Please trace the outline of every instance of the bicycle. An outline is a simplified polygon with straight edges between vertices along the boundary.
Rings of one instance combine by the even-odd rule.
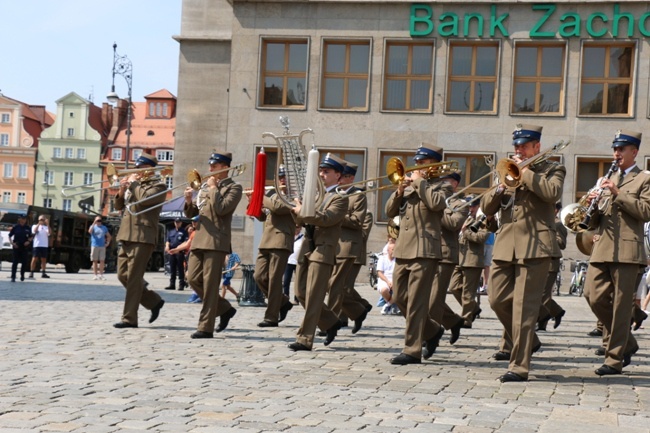
[[[559,271],[556,278],[555,285],[554,295],[559,297],[562,283],[562,272],[563,272],[565,268],[564,259],[560,257],[560,266]]]
[[[569,295],[578,296],[582,296],[584,291],[584,285],[586,277],[586,273],[588,268],[588,261],[582,260],[577,260],[571,264],[571,272],[573,272],[572,278],[569,290]]]
[[[369,272],[369,282],[371,287],[376,288],[378,280],[377,271],[377,265],[379,258],[383,253],[371,253],[367,256],[369,256],[369,262],[368,266]]]

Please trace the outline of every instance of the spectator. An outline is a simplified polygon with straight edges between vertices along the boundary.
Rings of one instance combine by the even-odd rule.
[[[172,254],[183,253],[185,256],[185,262],[184,260],[185,267],[184,272],[187,273],[187,265],[189,257],[191,244],[195,234],[195,230],[198,223],[199,216],[192,217],[191,224],[187,230],[188,235],[188,239],[184,242],[175,248],[170,249],[169,253]],[[202,300],[195,291],[193,294],[188,298],[187,303],[201,303]],[[187,279],[187,275],[185,275],[186,281]]]
[[[21,214],[18,218],[18,222],[10,231],[8,236],[12,246],[13,258],[11,273],[11,282],[15,282],[18,264],[21,264],[21,276],[20,280],[24,281],[26,272],[29,262],[28,253],[32,235],[30,228],[26,224],[26,214]]]
[[[377,277],[378,275],[377,289],[385,301],[384,307],[381,312],[383,315],[392,314],[399,314],[399,310],[396,305],[392,304],[393,284],[392,280],[395,261],[393,254],[395,243],[393,242],[389,242],[386,247],[386,254],[381,255],[377,264]]]
[[[490,271],[490,269],[492,262],[492,254],[494,247],[495,233],[491,232],[490,233],[484,247],[484,261],[483,280],[483,284],[478,290],[478,294],[487,294],[487,290]]]
[[[38,217],[38,222],[32,226],[33,242],[33,255],[31,263],[31,272],[29,278],[34,279],[34,272],[37,271],[39,259],[40,259],[40,265],[42,273],[42,278],[51,278],[46,273],[46,265],[48,257],[49,237],[51,233],[48,225],[48,221],[44,214]]]
[[[106,247],[110,244],[111,236],[106,226],[103,224],[101,216],[97,216],[87,232],[91,235],[91,259],[94,273],[93,280],[105,280],[104,273],[106,253]]]
[[[297,265],[298,252],[299,252],[304,238],[304,234],[302,232],[301,226],[296,226],[295,230],[293,250],[292,254],[289,256],[288,263],[286,267],[283,279],[283,291],[284,295],[289,296],[290,292],[290,287],[293,275],[296,269]],[[296,305],[299,303],[297,298],[294,294],[294,298],[293,304]]]
[[[239,302],[240,295],[231,285],[231,280],[234,275],[234,271],[238,268],[241,263],[240,257],[234,252],[232,252],[226,256],[225,265],[225,269],[223,272],[222,292],[221,297],[225,299],[226,291],[228,291],[234,295]]]
[[[187,286],[184,273],[185,265],[185,255],[183,249],[176,253],[170,251],[188,240],[188,233],[183,227],[181,218],[176,218],[174,222],[174,229],[169,230],[167,234],[167,240],[165,246],[165,252],[168,256],[170,267],[170,285],[164,289],[167,290],[176,290],[176,279],[178,276],[179,286],[178,290],[181,291]]]

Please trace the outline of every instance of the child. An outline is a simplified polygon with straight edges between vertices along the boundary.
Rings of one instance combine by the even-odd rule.
[[[225,268],[223,277],[221,298],[225,298],[226,294],[226,290],[234,294],[239,302],[240,295],[231,285],[231,280],[234,275],[234,271],[238,268],[241,262],[240,257],[236,253],[232,252],[226,256],[225,263]]]

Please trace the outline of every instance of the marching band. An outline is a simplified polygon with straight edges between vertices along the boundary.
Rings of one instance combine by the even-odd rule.
[[[387,175],[394,189],[385,206],[390,235],[395,239],[391,298],[405,318],[404,347],[389,363],[397,365],[417,364],[433,356],[446,329],[451,332],[450,343],[456,342],[462,329],[470,329],[481,312],[475,298],[484,264],[484,245],[490,232],[496,233],[487,298],[503,328],[500,345],[493,359],[508,362],[507,370],[498,379],[502,382],[528,381],[532,355],[543,346],[535,331],[544,329],[551,318],[558,327],[565,312],[551,297],[568,231],[589,234],[586,248],[591,256],[585,284],[585,298],[603,328],[604,364],[594,371],[598,376],[620,374],[639,349],[630,325],[638,327],[645,317],[634,304],[635,292],[647,263],[644,223],[650,220],[650,173],[635,165],[642,133],[617,130],[612,146],[614,161],[610,170],[580,202],[563,208],[560,204],[567,169],[549,158],[569,144],[562,142],[541,153],[542,126],[518,124],[513,133],[513,157],[498,162],[496,184],[478,196],[465,196],[466,187],[457,191],[462,178],[456,161],[443,161],[443,148],[423,142],[414,153],[414,166],[405,168],[401,161],[391,161]],[[305,237],[298,255],[296,295],[305,312],[294,342],[287,346],[294,351],[311,351],[319,327],[328,347],[349,318],[354,322],[353,334],[360,330],[372,306],[354,288],[354,281],[363,263],[372,216],[367,210],[367,190],[354,182],[358,166],[329,152],[317,163],[296,169],[278,160],[275,188],[265,189],[260,220],[265,224],[253,277],[269,303],[258,327],[278,327],[293,306],[282,286],[282,277],[292,250],[296,226],[304,227]],[[224,259],[231,250],[231,220],[244,192],[231,173],[232,154],[214,152],[210,157],[208,179],[192,180],[184,192],[186,217],[199,217],[188,260],[187,282],[203,301],[197,329],[190,338],[209,338],[226,329],[237,310],[217,293]],[[150,323],[157,319],[164,302],[143,280],[145,265],[154,245],[164,181],[155,174],[156,158],[144,153],[135,164],[141,169],[122,178],[115,208],[127,209],[117,239],[122,242],[118,265],[118,277],[126,289],[124,312],[116,328],[137,328],[137,309],[140,304],[151,311]],[[310,160],[298,136],[288,135],[288,121],[282,144],[294,147],[282,150],[304,162]],[[286,191],[317,182],[319,191],[289,196]],[[445,302],[448,289],[462,307],[458,315]]]

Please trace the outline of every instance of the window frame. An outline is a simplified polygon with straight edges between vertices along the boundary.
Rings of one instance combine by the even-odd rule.
[[[11,122],[11,113],[0,113],[0,123],[5,124],[10,124]]]
[[[64,175],[63,186],[66,187],[73,186],[74,184],[74,172],[70,171],[64,171]]]
[[[86,158],[86,149],[82,147],[78,148],[77,147],[77,152],[76,159],[83,160],[87,159]]]
[[[447,46],[447,65],[445,81],[445,85],[444,114],[455,115],[499,116],[500,74],[500,69],[502,58],[502,43],[501,39],[482,39],[478,40],[458,39],[449,39]],[[494,94],[492,107],[492,111],[479,111],[469,110],[470,106],[474,106],[474,94],[473,85],[470,91],[470,95],[468,105],[468,111],[455,111],[450,109],[451,87],[452,83],[457,81],[474,83],[477,82],[489,82],[494,84]],[[476,48],[494,45],[497,49],[497,58],[495,64],[495,75],[491,76],[489,80],[481,77],[489,77],[475,75],[476,65]],[[456,76],[461,78],[452,79],[453,58],[453,48],[467,46],[472,47],[472,55],[471,66],[472,72],[468,75]]]
[[[525,40],[515,40],[513,49],[512,64],[510,107],[510,116],[559,117],[564,117],[566,108],[568,61],[568,41],[564,40],[540,41],[527,39]],[[560,47],[563,49],[562,62],[562,69],[559,81],[557,77],[545,77],[541,75],[541,70],[543,62],[542,56],[543,52],[542,48],[548,47]],[[516,76],[517,56],[517,50],[521,47],[529,48],[533,47],[537,48],[537,76],[521,77]],[[516,94],[515,90],[518,83],[534,83],[536,88],[535,91],[534,111],[526,112],[518,112],[514,111],[515,100]],[[547,83],[557,83],[560,82],[559,107],[558,112],[543,112],[539,111],[539,106],[541,102],[541,85]]]
[[[92,172],[83,172],[83,181],[82,186],[90,186],[93,182],[94,173]]]
[[[75,135],[75,128],[67,128],[67,137],[74,137]]]
[[[17,203],[21,204],[25,204],[26,202],[26,196],[27,196],[25,192],[19,191],[21,192],[17,192]]]
[[[46,208],[52,208],[52,198],[47,197],[43,199],[43,207]]]
[[[159,162],[173,162],[174,160],[174,151],[172,150],[157,150],[156,153],[156,158],[157,158]]]
[[[122,161],[124,153],[122,148],[114,148],[112,149],[111,150],[111,160],[116,161]],[[119,155],[115,155],[118,153],[119,153]],[[120,157],[115,157],[118,156]]]
[[[66,149],[65,147],[64,158],[65,159],[74,159],[74,148],[67,147]]]
[[[639,43],[638,39],[620,40],[611,39],[603,40],[600,39],[595,41],[589,40],[581,40],[580,51],[580,64],[578,74],[577,93],[576,118],[601,118],[605,117],[624,118],[634,118],[636,111],[636,98],[635,98],[639,59]],[[589,113],[583,114],[581,111],[583,88],[584,81],[588,84],[597,84],[601,81],[604,87],[610,84],[629,84],[628,109],[628,113]],[[583,71],[586,66],[585,61],[585,48],[594,47],[606,47],[605,64],[605,74],[609,73],[609,53],[612,47],[627,47],[631,47],[633,51],[633,55],[631,56],[630,77],[626,78],[625,77],[612,79],[606,76],[597,78],[583,78]],[[607,111],[607,105],[608,92],[603,93],[602,108]]]
[[[435,74],[437,46],[436,38],[418,38],[417,40],[401,38],[384,38],[383,51],[381,93],[380,112],[391,113],[428,114],[433,113],[434,99]],[[413,46],[431,46],[432,50],[432,55],[429,80],[430,84],[429,91],[429,106],[425,109],[416,109],[410,108],[410,89],[413,81],[425,81],[422,74],[416,75],[410,73],[402,74],[388,74],[387,72],[390,59],[389,53],[389,46],[405,45],[409,47],[408,58],[412,60],[413,56],[412,49]],[[394,77],[403,77],[407,82],[407,89],[405,93],[405,109],[386,108],[387,88],[387,81]],[[410,60],[407,68],[412,68],[413,64]]]
[[[259,80],[256,108],[263,109],[306,111],[308,106],[310,61],[311,41],[311,37],[300,37],[262,36],[261,34],[259,42],[260,46],[258,64]],[[267,72],[265,68],[265,64],[267,52],[267,44],[272,43],[278,44],[285,43],[284,71],[277,71]],[[282,77],[284,85],[282,92],[282,104],[276,105],[264,104],[265,90],[265,79],[270,76],[273,77]],[[306,46],[306,63],[304,72],[295,72],[287,71],[287,67],[289,62],[289,51],[286,47],[293,43]],[[305,84],[304,95],[304,103],[301,105],[287,105],[287,99],[288,87],[286,83],[289,78],[304,78]]]
[[[68,212],[72,210],[72,201],[73,200],[64,198],[62,201],[62,210],[64,211],[68,211]]]
[[[487,173],[481,174],[477,178],[472,180],[472,171],[467,169],[467,164],[465,165],[466,169],[461,172],[461,181],[458,186],[457,190],[460,190],[486,174],[494,171],[498,162],[497,153],[494,151],[486,151],[482,152],[474,151],[450,151],[448,152],[444,152],[443,159],[445,161],[457,160],[460,158],[483,158],[485,165],[488,169]],[[465,191],[465,195],[476,195],[484,193],[494,186],[495,176],[488,176],[488,187],[473,187],[469,188]]]
[[[9,147],[10,145],[10,134],[6,133],[1,133],[0,136],[0,146],[3,147]]]
[[[3,191],[2,198],[2,203],[11,203],[12,198],[12,194],[11,191]]]
[[[29,172],[28,171],[28,164],[24,163],[18,163],[18,178],[21,179],[28,179]]]
[[[592,163],[598,163],[598,174],[591,184],[591,187],[595,187],[598,180],[599,179],[606,174],[611,165],[613,160],[613,156],[593,155],[575,155],[575,168],[573,176],[574,186],[573,196],[574,202],[578,202],[582,196],[583,196],[589,192],[587,191],[578,190],[579,185],[578,181],[582,175],[584,179],[585,174],[580,171],[580,164],[585,162]]]
[[[13,163],[11,162],[4,162],[3,165],[3,170],[2,177],[6,179],[9,179],[13,178]]]
[[[53,150],[53,159],[61,159],[62,151],[63,150],[59,147],[54,147]]]

